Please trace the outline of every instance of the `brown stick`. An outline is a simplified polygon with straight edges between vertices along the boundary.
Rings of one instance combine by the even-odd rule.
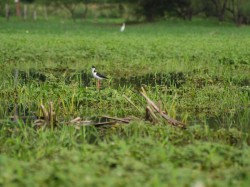
[[[81,123],[77,123],[80,125],[89,126],[93,125],[94,126],[99,126],[108,125],[112,125],[116,124],[116,121],[112,121],[108,122],[104,122],[90,123],[83,123],[85,122]]]
[[[146,117],[145,115],[146,121],[148,119],[149,121],[151,117],[151,120],[155,123],[157,123],[159,121],[157,117],[149,105],[148,107],[147,105],[146,110]]]
[[[70,123],[76,123],[80,121],[81,119],[82,118],[78,117],[74,119],[69,122]]]
[[[162,117],[168,121],[168,123],[169,123],[175,126],[182,127],[182,129],[185,125],[185,124],[177,120],[172,118],[165,113],[166,112],[161,112],[160,110],[152,100],[147,96],[145,91],[143,87],[142,88],[141,87],[142,91],[141,93],[143,97],[147,100],[148,104],[152,106],[154,110],[158,112]]]
[[[114,119],[112,120],[120,121],[125,123],[129,123],[131,121],[127,119],[118,118],[107,116],[100,116],[108,119]]]

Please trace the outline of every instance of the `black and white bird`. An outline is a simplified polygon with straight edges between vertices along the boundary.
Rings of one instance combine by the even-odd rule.
[[[108,79],[106,76],[101,74],[97,72],[95,66],[92,66],[92,73],[93,77],[97,79],[98,81],[98,90],[100,87],[100,80],[104,79]]]
[[[120,29],[121,32],[124,32],[125,30],[125,23],[123,23]]]

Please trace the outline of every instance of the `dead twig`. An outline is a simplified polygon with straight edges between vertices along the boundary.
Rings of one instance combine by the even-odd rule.
[[[146,108],[146,112],[145,119],[151,121],[153,121],[155,123],[159,122],[158,118],[157,117],[153,111],[150,106],[147,106]]]
[[[172,118],[163,111],[161,111],[159,107],[147,96],[146,92],[142,86],[141,90],[142,89],[141,95],[142,93],[142,95],[146,100],[150,107],[151,105],[152,107],[156,112],[160,114],[161,117],[168,121],[168,123],[174,126],[181,127],[181,128],[185,128],[185,124],[177,120]]]
[[[96,126],[96,127],[108,125],[123,124],[127,124],[134,118],[129,117],[125,118],[119,118],[107,116],[100,116],[101,118],[105,118],[109,120],[112,120],[110,121],[98,122],[82,120],[80,117],[78,117],[72,120],[67,123],[68,125],[72,124],[70,125],[75,125],[77,129],[78,128],[80,127],[78,126]]]
[[[131,119],[125,118],[119,118],[107,116],[101,116],[101,117],[114,120],[117,121],[125,123],[128,123],[132,120]]]
[[[69,122],[70,123],[77,123],[78,122],[82,120],[80,119],[82,118],[78,117],[74,119]]]
[[[88,121],[79,119],[80,118],[75,118],[77,119],[72,120],[68,123],[66,124],[71,125],[69,124],[74,125],[78,126],[76,127],[83,126],[98,126],[96,127],[100,126],[109,125],[113,125],[117,123],[116,121],[99,122]]]

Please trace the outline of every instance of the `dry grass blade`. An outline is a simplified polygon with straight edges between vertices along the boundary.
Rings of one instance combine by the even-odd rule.
[[[41,106],[40,106],[43,113],[43,118],[44,116],[45,121],[49,121],[49,117],[48,112],[42,103]]]
[[[158,101],[159,111],[160,109],[160,114],[164,113],[163,112],[162,107],[163,105],[161,101]]]
[[[49,104],[49,108],[48,111],[42,103],[40,106],[40,107],[42,111],[43,117],[45,119],[40,119],[35,121],[36,126],[49,125],[51,127],[55,125],[56,125],[57,122],[56,115],[53,109],[53,104],[51,101]]]
[[[142,113],[142,110],[135,105],[131,100],[132,99],[130,99],[125,95],[122,96],[131,104],[141,113]]]
[[[49,104],[49,122],[50,126],[52,126],[54,121],[54,115],[53,112],[54,114],[53,109],[53,105],[51,101]]]

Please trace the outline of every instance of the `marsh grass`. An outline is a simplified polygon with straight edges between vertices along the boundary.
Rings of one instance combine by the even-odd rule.
[[[189,186],[201,180],[206,186],[247,186],[250,180],[249,143],[250,106],[249,73],[249,27],[236,28],[229,24],[221,25],[197,22],[188,24],[184,22],[163,22],[139,25],[129,25],[125,33],[120,33],[116,25],[109,24],[77,23],[55,21],[49,22],[21,22],[13,20],[9,22],[1,21],[2,26],[0,32],[0,64],[1,68],[0,81],[0,186],[104,186]],[[187,130],[182,130],[170,127],[167,123],[160,122],[154,125],[144,120],[146,102],[139,92],[142,85],[149,97],[171,116],[187,123]],[[76,128],[63,123],[78,117],[88,120],[94,120],[103,115],[120,117],[137,116],[140,120],[135,120],[128,124],[97,128],[90,126]],[[48,108],[50,102],[53,102],[53,108],[60,124],[57,128],[34,129],[34,119],[43,117],[41,104]],[[94,64],[99,70],[110,77],[109,81],[102,81],[102,88],[98,91],[95,80],[91,78],[90,68]],[[13,121],[16,107],[18,110],[19,120]],[[17,81],[15,77],[16,69],[19,73]],[[26,120],[22,120],[21,116],[30,116]]]

